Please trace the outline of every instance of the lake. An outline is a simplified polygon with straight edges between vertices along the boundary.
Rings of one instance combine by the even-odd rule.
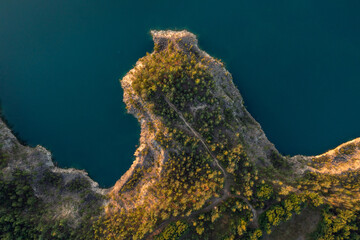
[[[313,155],[321,153],[346,141],[360,136],[360,29],[360,1],[310,0],[194,1],[126,0],[122,1],[66,0],[2,0],[0,6],[0,96],[3,113],[14,131],[31,146],[40,144],[52,151],[55,160],[59,166],[86,169],[91,177],[105,187],[111,187],[130,166],[134,158],[133,154],[139,141],[139,125],[134,117],[126,113],[119,81],[133,66],[137,59],[152,51],[153,44],[149,33],[150,29],[186,29],[198,35],[200,47],[211,55],[224,61],[243,97],[248,110],[262,126],[269,138],[284,155],[302,154]]]

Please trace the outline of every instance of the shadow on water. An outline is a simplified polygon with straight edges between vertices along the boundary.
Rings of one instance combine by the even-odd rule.
[[[3,107],[1,97],[0,99],[0,117],[1,119],[5,124],[11,131],[14,136],[16,137],[20,144],[25,145],[23,146],[28,146],[28,142],[24,139],[23,139],[18,131],[14,131],[13,129],[14,127],[7,119],[3,113]]]

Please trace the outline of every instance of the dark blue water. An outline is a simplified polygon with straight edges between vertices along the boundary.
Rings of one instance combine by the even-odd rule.
[[[283,154],[318,154],[360,135],[360,100],[358,96],[360,87],[360,1],[312,0],[274,1],[270,0],[228,1],[180,1],[140,0],[136,1],[50,0],[1,0],[0,5],[0,96],[4,113],[14,130],[31,145],[41,144],[50,149],[60,166],[86,169],[94,179],[104,186],[111,186],[129,167],[133,160],[133,153],[139,137],[139,125],[133,117],[126,114],[122,98],[122,90],[118,81],[146,51],[153,49],[149,29],[188,29],[199,36],[200,46],[212,55],[224,60],[243,96],[250,112],[261,124],[267,135]]]

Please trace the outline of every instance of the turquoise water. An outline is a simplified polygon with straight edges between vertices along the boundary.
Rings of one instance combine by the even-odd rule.
[[[131,165],[139,136],[139,126],[134,117],[127,115],[122,100],[122,90],[118,81],[135,63],[137,59],[153,49],[149,29],[187,29],[198,35],[201,48],[216,57],[224,60],[243,96],[249,111],[261,124],[268,137],[283,154],[318,154],[360,135],[360,100],[358,96],[360,87],[360,1],[317,0],[245,1],[180,1],[140,0],[136,1],[50,0],[1,0],[0,6],[0,94],[4,115],[20,137],[32,145],[41,144],[51,150],[59,166],[86,169],[94,179],[104,186],[111,186]]]

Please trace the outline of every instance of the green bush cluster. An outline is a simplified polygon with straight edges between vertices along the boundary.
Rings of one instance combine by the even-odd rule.
[[[178,239],[185,234],[188,229],[188,224],[182,221],[177,221],[177,222],[169,224],[161,233],[154,238],[156,240],[176,240]]]
[[[344,209],[336,208],[328,206],[322,210],[322,219],[318,227],[317,231],[312,234],[311,238],[315,240],[343,240],[347,239],[356,240],[360,239],[360,211],[355,211]]]
[[[290,165],[288,161],[282,156],[278,153],[274,151],[271,151],[270,158],[270,160],[274,167],[278,169],[289,169],[290,167]]]
[[[45,170],[45,171],[42,176],[42,177],[39,181],[40,184],[45,185],[51,185],[58,188],[62,186],[64,182],[62,176],[58,173],[53,172],[49,170]]]
[[[8,163],[8,161],[7,154],[6,154],[1,151],[2,146],[0,143],[0,170],[6,167]]]
[[[261,184],[261,185],[257,187],[256,195],[257,199],[261,201],[265,201],[268,200],[274,196],[274,194],[273,187],[271,185],[267,184]]]
[[[124,192],[131,189],[140,181],[144,174],[145,169],[143,167],[139,167],[134,170],[134,173],[132,177],[126,183],[122,188],[121,191]]]
[[[65,185],[65,187],[71,191],[77,191],[77,192],[86,190],[90,188],[90,182],[86,179],[82,177],[75,177],[75,178],[70,181],[70,182]]]

